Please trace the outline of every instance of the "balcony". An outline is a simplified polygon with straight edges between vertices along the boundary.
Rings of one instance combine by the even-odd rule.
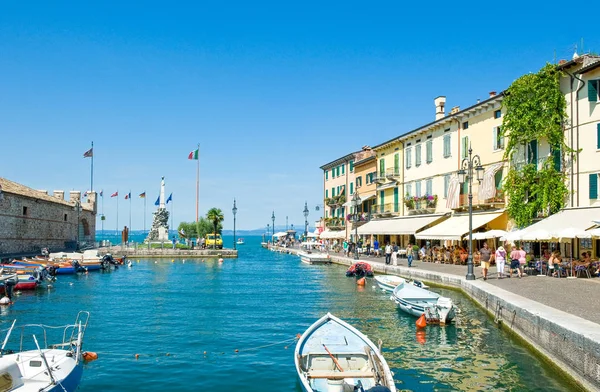
[[[400,208],[399,204],[389,203],[388,204],[376,205],[371,205],[371,215],[374,217],[389,217],[396,216],[400,215]]]
[[[331,217],[329,218],[325,218],[325,226],[330,229],[335,230],[340,230],[344,228],[345,226],[344,218],[340,217]]]
[[[354,214],[348,214],[346,217],[346,221],[353,226],[352,227],[352,228],[359,227],[370,221],[372,216],[371,213],[365,212],[360,213],[359,211],[357,219]]]
[[[374,179],[372,180],[377,184],[383,184],[388,181],[387,180],[385,172],[376,172],[376,175]]]
[[[397,182],[395,183],[400,183],[401,181],[401,177],[400,170],[397,168],[388,168],[386,171],[386,178],[389,180]]]
[[[483,200],[480,200],[477,193],[474,193],[472,203],[473,210],[493,210],[500,209],[505,207],[505,196],[503,190],[496,190],[495,197]],[[454,211],[461,212],[468,211],[469,200],[467,194],[459,194],[459,203],[458,207],[453,209]]]
[[[437,204],[438,196],[436,195],[425,195],[427,196],[415,197],[406,197],[404,200],[405,207],[407,208],[407,215],[415,215],[430,214],[435,213]]]
[[[324,201],[325,205],[334,208],[342,205],[346,202],[346,198],[344,194],[330,198],[326,198]]]

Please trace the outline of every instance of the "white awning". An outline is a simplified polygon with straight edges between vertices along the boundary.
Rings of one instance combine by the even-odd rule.
[[[399,185],[393,181],[391,182],[386,184],[380,185],[378,185],[376,189],[379,191],[396,187]]]
[[[460,241],[465,234],[469,232],[469,214],[462,214],[460,215],[455,215],[444,221],[414,236],[418,239],[456,240]],[[493,213],[474,213],[472,216],[472,229],[475,230],[480,227],[485,225],[503,214],[503,212],[495,212]]]
[[[336,231],[330,230],[325,230],[320,234],[320,238],[323,239],[345,239],[346,237],[346,232],[343,230]]]
[[[564,209],[524,229],[520,232],[522,240],[548,240],[560,237],[562,233],[563,238],[567,238],[563,233],[567,229],[573,229],[580,232],[591,228],[595,226],[593,221],[600,220],[600,207],[587,207],[583,208],[574,208]],[[539,234],[545,230],[548,234],[547,238],[542,238]]]
[[[441,214],[436,214],[434,215],[406,216],[398,218],[372,220],[357,229],[359,235],[377,234],[380,235],[414,235],[416,231],[428,225],[445,216]]]

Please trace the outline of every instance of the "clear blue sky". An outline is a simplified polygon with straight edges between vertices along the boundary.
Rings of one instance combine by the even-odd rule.
[[[302,225],[305,199],[311,208],[310,223],[320,215],[313,208],[322,200],[322,173],[318,167],[365,145],[375,145],[429,122],[434,118],[433,98],[446,94],[448,106],[469,106],[493,90],[501,91],[524,72],[536,71],[553,58],[571,58],[574,47],[584,38],[584,50],[600,51],[598,27],[576,11],[546,2],[495,3],[427,2],[405,5],[400,2],[145,2],[143,7],[115,2],[31,2],[5,1],[0,3],[0,176],[37,189],[88,190],[90,161],[81,156],[95,141],[95,190],[104,189],[105,228],[116,228],[116,200],[107,196],[119,190],[119,227],[128,223],[129,205],[122,196],[131,189],[133,230],[143,227],[143,201],[136,196],[146,190],[148,197],[148,227],[161,176],[166,176],[167,194],[173,192],[175,222],[195,220],[195,162],[187,160],[187,155],[200,142],[200,209],[203,214],[212,206],[224,210],[226,230],[233,227],[231,208],[234,197],[238,202],[237,229],[265,228],[274,209],[277,225],[285,225],[285,216],[298,227]]]

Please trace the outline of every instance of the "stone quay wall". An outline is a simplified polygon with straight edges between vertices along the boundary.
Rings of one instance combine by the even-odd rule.
[[[411,279],[419,280],[461,290],[487,311],[498,325],[509,329],[555,366],[570,377],[574,383],[587,390],[600,392],[600,329],[598,324],[550,307],[479,280],[468,281],[462,276],[399,266],[387,265],[383,263],[362,260],[370,263],[376,273],[396,275]],[[331,255],[331,262],[349,266],[355,261],[341,256]],[[281,248],[282,252],[297,253],[298,249]]]
[[[165,243],[165,247],[161,249],[147,249],[142,245],[136,248],[132,247],[126,247],[116,246],[99,248],[100,254],[104,254],[109,253],[115,256],[126,256],[130,258],[201,258],[238,258],[238,251],[230,249],[192,249],[188,250],[180,249],[173,249],[170,243]]]
[[[0,258],[12,257],[19,255],[33,255],[40,254],[42,248],[47,248],[51,251],[58,251],[75,248],[77,244],[79,227],[79,243],[90,242],[95,238],[95,225],[96,215],[94,211],[94,205],[87,202],[83,203],[79,216],[80,225],[78,225],[78,213],[75,207],[75,200],[79,201],[80,192],[71,192],[71,201],[64,201],[64,192],[55,190],[55,196],[50,196],[44,191],[37,191],[31,190],[30,194],[9,193],[4,186],[0,201]]]

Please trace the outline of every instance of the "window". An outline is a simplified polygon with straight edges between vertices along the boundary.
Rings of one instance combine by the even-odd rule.
[[[592,80],[588,81],[588,101],[591,102],[597,102],[599,99],[600,84],[600,80]]]
[[[335,187],[332,187],[331,192],[331,196],[332,198],[335,197]]]
[[[400,171],[399,166],[399,154],[397,153],[395,154],[394,155],[394,175],[399,175]]]
[[[329,191],[327,190],[326,189],[325,198],[329,198]]]
[[[352,160],[350,160],[349,164],[349,168],[350,172],[353,172],[354,170],[354,161]]]
[[[598,123],[597,126],[597,149],[599,149],[600,151],[600,123]]]
[[[444,158],[447,158],[451,156],[451,135],[449,134],[445,134],[443,140],[443,154]]]
[[[393,192],[394,198],[394,212],[398,212],[399,210],[399,200],[398,187],[395,187],[394,190],[394,194]]]
[[[494,178],[495,186],[497,190],[501,190],[502,189],[503,179],[503,172],[502,170],[498,170],[495,175]]]
[[[382,189],[382,191],[380,191],[380,202],[379,211],[382,212],[384,211],[384,201],[385,193]]]
[[[409,183],[405,185],[406,194],[410,197],[411,195],[412,197],[412,184]]]
[[[432,161],[433,154],[432,153],[432,140],[427,140],[426,145],[426,163],[431,163]]]
[[[553,162],[554,168],[557,171],[561,171],[562,165],[562,155],[560,146],[556,147],[552,147],[551,149],[551,153],[553,158]]]
[[[64,221],[66,222],[68,218],[67,214],[64,214]]]
[[[24,206],[23,206],[22,210],[22,214],[23,216],[27,216],[28,214],[28,207]]]
[[[496,110],[494,113],[494,118],[497,119],[501,118],[502,114],[501,115],[501,110]]]
[[[504,139],[502,135],[501,134],[501,128],[499,127],[494,127],[493,130],[493,150],[496,151],[500,150],[504,148]]]
[[[592,199],[598,199],[598,173],[594,173],[589,175],[589,198]]]
[[[416,146],[415,144],[415,164],[416,166],[420,166],[421,164],[421,144],[417,144]]]
[[[464,136],[461,140],[461,158],[463,159],[468,157],[469,142],[469,138],[468,136]]]
[[[411,148],[409,147],[410,148],[406,148],[405,152],[406,158],[406,167],[407,169],[411,167]]]
[[[336,169],[336,177],[339,177],[340,175],[340,166],[337,166]]]
[[[533,164],[537,166],[538,158],[537,160],[538,154],[538,145],[537,140],[533,140],[528,143],[527,156],[527,163],[529,164]]]
[[[421,196],[421,181],[417,181],[415,182],[416,188],[416,196],[419,197]]]
[[[357,188],[362,186],[362,176],[358,176],[357,178],[356,176],[355,183],[356,181],[356,186]],[[368,179],[368,175],[367,174],[367,179]],[[367,181],[368,184],[368,180]],[[351,192],[352,194],[352,191]]]
[[[354,184],[352,181],[350,184],[350,194],[353,194],[354,192]]]
[[[343,165],[341,165],[341,174],[344,175],[345,169],[345,164]]]
[[[449,174],[444,176],[444,198],[447,198],[448,196],[448,191],[450,179],[450,175]]]
[[[427,179],[426,182],[426,195],[432,195],[432,179]]]
[[[463,122],[462,125],[462,129],[464,130],[468,129],[469,125],[469,122],[467,121],[465,122]]]
[[[328,179],[328,170],[325,170],[325,177],[327,181]]]

